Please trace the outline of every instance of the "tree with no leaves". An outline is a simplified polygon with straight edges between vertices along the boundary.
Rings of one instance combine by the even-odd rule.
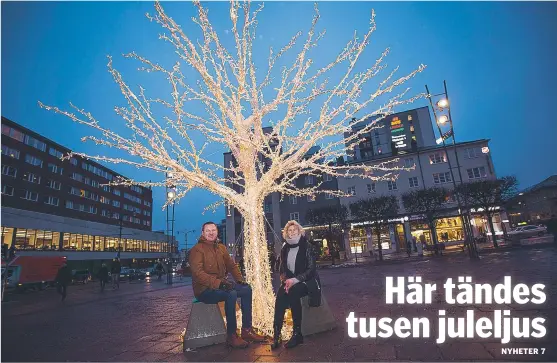
[[[407,96],[408,89],[400,86],[424,69],[424,64],[404,76],[396,76],[398,67],[388,72],[374,85],[369,84],[388,68],[384,61],[390,50],[385,50],[368,66],[360,66],[358,62],[376,28],[375,15],[372,11],[369,29],[360,38],[355,34],[332,60],[317,68],[310,52],[322,40],[325,31],[318,32],[319,11],[316,4],[313,20],[302,44],[298,45],[302,32],[296,34],[278,52],[270,48],[267,71],[256,70],[253,45],[256,34],[257,17],[264,5],[252,9],[250,2],[231,1],[229,10],[234,49],[227,49],[209,19],[207,10],[196,0],[197,16],[192,19],[201,28],[201,39],[192,39],[164,10],[160,2],[154,2],[155,14],[147,18],[160,25],[165,32],[158,37],[171,45],[178,59],[170,70],[135,52],[124,55],[142,64],[140,70],[164,77],[170,86],[170,94],[150,96],[144,87],[133,88],[113,66],[112,57],[108,62],[108,69],[128,105],[114,108],[131,132],[131,136],[124,136],[103,125],[90,113],[71,104],[73,111],[39,103],[44,108],[66,116],[75,122],[89,126],[100,133],[103,137],[89,136],[83,138],[99,145],[124,151],[129,157],[121,158],[98,155],[76,154],[99,162],[122,163],[172,176],[161,181],[114,180],[111,185],[176,186],[176,194],[164,206],[179,200],[194,188],[201,188],[221,197],[222,201],[207,207],[216,208],[224,202],[236,208],[243,217],[246,279],[252,285],[254,301],[253,325],[269,335],[272,331],[274,296],[272,289],[264,224],[263,198],[275,192],[285,195],[302,196],[324,193],[343,196],[342,191],[329,191],[316,185],[299,189],[291,183],[301,175],[319,175],[326,173],[334,177],[361,177],[373,180],[392,179],[401,168],[384,165],[340,165],[327,162],[345,154],[345,143],[354,147],[360,136],[378,127],[377,121],[392,113],[395,107],[412,102],[424,95]],[[231,165],[224,165],[210,160],[208,152],[214,144],[231,150],[235,162]],[[341,137],[357,113],[363,119],[379,115],[377,120],[346,138]],[[292,64],[277,71],[274,67],[283,55],[295,50],[297,54]],[[333,69],[340,70],[340,78],[330,84],[328,77]],[[320,150],[308,158],[304,157],[312,147],[320,144]],[[264,132],[265,123],[272,127],[272,132]],[[370,110],[373,103],[381,103],[374,110]],[[203,112],[193,112],[198,105]]]
[[[493,224],[493,216],[497,208],[503,207],[505,203],[517,193],[517,179],[513,176],[507,176],[499,179],[489,180],[482,180],[474,182],[459,184],[454,191],[460,196],[461,200],[466,208],[472,208],[481,209],[482,214],[487,218],[488,223],[491,234],[494,247],[498,247],[497,239]]]
[[[358,201],[350,204],[349,206],[351,213],[353,219],[364,221],[372,223],[372,228],[376,234],[378,243],[379,259],[383,260],[382,248],[380,236],[382,227],[388,224],[388,218],[397,216],[399,207],[397,198],[394,196],[382,196]]]
[[[442,188],[427,188],[408,192],[402,195],[402,200],[405,210],[411,213],[422,214],[428,223],[435,249],[435,253],[438,254],[438,244],[435,221],[439,214],[444,208],[447,199],[448,191]]]

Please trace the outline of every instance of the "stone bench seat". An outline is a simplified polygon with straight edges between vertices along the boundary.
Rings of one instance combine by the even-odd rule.
[[[336,321],[327,303],[324,292],[322,290],[321,303],[320,307],[309,307],[309,300],[308,296],[303,297],[301,302],[302,304],[302,335],[306,336],[331,330],[336,327]]]
[[[197,348],[217,344],[224,343],[227,337],[224,318],[218,304],[205,304],[200,302],[194,298],[186,329],[183,340],[183,346],[184,350]]]

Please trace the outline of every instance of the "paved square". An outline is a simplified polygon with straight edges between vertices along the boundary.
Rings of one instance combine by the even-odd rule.
[[[320,270],[324,291],[339,326],[336,330],[307,337],[303,346],[292,350],[279,349],[271,352],[268,345],[251,345],[247,350],[232,350],[221,345],[199,349],[194,352],[183,353],[179,336],[187,321],[193,296],[188,279],[169,288],[162,282],[122,284],[120,290],[100,292],[98,286],[71,286],[66,303],[61,303],[54,290],[22,294],[8,295],[2,305],[2,361],[409,361],[489,361],[493,360],[516,361],[557,361],[557,250],[551,247],[493,253],[485,256],[478,262],[470,261],[464,256],[447,256],[395,264],[374,265]],[[528,305],[490,306],[484,305],[450,306],[443,303],[442,289],[435,294],[433,305],[386,305],[384,292],[385,276],[422,276],[424,282],[434,282],[441,286],[446,278],[467,275],[473,276],[473,282],[497,284],[506,275],[511,276],[514,283],[545,283],[548,300],[542,305]],[[503,346],[498,339],[452,339],[441,345],[436,344],[438,309],[447,309],[447,315],[464,316],[466,310],[474,309],[476,317],[491,316],[494,309],[510,309],[512,317],[546,317],[547,335],[541,339],[520,339]],[[430,318],[432,329],[431,338],[352,339],[348,337],[345,319],[351,310],[361,317],[409,317],[424,316]],[[544,354],[502,354],[501,348],[545,348]]]

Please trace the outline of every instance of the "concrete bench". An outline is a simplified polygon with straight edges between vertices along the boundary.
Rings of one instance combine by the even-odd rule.
[[[192,349],[217,344],[224,343],[227,337],[225,323],[219,304],[207,304],[199,302],[196,298],[194,298],[186,329],[183,340],[183,350]]]
[[[319,307],[310,307],[308,301],[308,297],[306,296],[302,298],[302,335],[305,336],[331,330],[336,327],[336,321],[327,303],[324,293],[322,289],[321,304]]]

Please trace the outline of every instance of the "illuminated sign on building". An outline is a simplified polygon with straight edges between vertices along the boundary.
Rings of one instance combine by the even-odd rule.
[[[402,149],[408,146],[406,142],[407,138],[407,134],[405,125],[403,124],[401,119],[397,116],[394,116],[390,123],[391,136],[391,140],[394,144],[394,147],[398,149]]]

